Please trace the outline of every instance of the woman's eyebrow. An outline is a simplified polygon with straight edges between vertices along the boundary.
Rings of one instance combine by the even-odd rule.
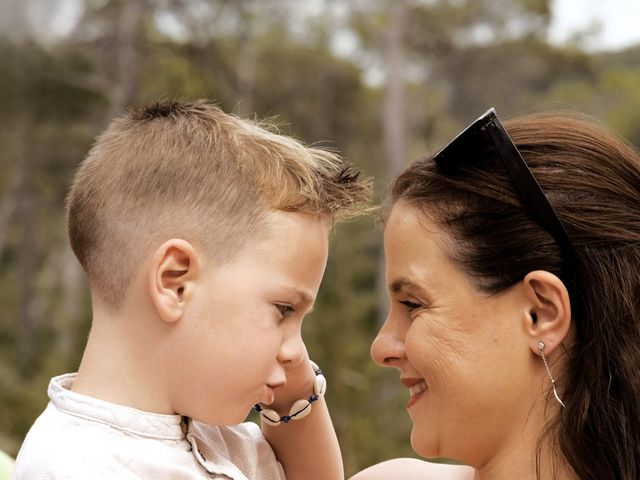
[[[392,293],[398,293],[404,290],[407,291],[407,290],[412,291],[422,297],[426,300],[430,299],[430,297],[424,288],[415,282],[405,277],[401,277],[392,281],[389,285],[389,291]]]
[[[422,302],[424,302],[429,305],[433,305],[433,296],[428,293],[425,289],[415,282],[405,277],[395,278],[395,280],[389,284],[389,292],[392,294],[397,294],[401,292],[405,292],[412,296],[414,296]]]

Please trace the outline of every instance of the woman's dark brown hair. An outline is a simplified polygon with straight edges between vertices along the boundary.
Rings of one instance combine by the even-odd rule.
[[[562,278],[570,292],[575,340],[566,350],[566,366],[561,378],[563,399],[568,407],[547,427],[536,453],[538,468],[544,437],[557,446],[568,463],[581,480],[637,480],[640,476],[640,158],[633,148],[594,122],[571,114],[546,114],[520,117],[504,123],[506,128],[564,224],[575,248],[577,259],[575,270],[567,273],[560,250],[552,237],[525,213],[506,171],[498,159],[490,159],[453,175],[442,173],[431,158],[417,161],[396,179],[392,189],[390,205],[402,199],[441,223],[453,238],[451,256],[467,273],[481,291],[492,294],[513,286],[532,270],[547,270]]]

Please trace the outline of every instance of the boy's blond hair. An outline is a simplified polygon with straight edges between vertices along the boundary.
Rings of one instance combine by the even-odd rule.
[[[268,125],[241,119],[203,101],[193,102],[158,102],[142,108],[135,108],[113,121],[98,139],[77,171],[67,201],[68,227],[71,246],[87,274],[92,292],[109,306],[117,308],[125,295],[126,289],[150,248],[169,238],[182,238],[202,248],[219,261],[228,262],[246,243],[256,239],[263,228],[265,214],[271,210],[297,211],[334,219],[358,214],[365,211],[371,188],[370,180],[362,179],[334,153],[305,146],[294,139],[271,132]]]

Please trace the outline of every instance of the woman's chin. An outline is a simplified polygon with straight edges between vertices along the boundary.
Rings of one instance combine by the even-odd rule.
[[[438,448],[434,438],[423,438],[417,430],[415,424],[411,433],[411,445],[413,449],[417,454],[426,459],[435,458],[439,457]]]

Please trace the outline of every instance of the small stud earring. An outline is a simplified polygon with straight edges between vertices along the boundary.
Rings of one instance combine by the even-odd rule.
[[[560,398],[557,392],[555,381],[551,373],[544,351],[545,346],[544,342],[540,341],[538,345],[538,348],[544,364],[547,373],[550,379],[552,386],[554,395],[556,399],[562,407],[562,408],[566,408],[564,403]]]

